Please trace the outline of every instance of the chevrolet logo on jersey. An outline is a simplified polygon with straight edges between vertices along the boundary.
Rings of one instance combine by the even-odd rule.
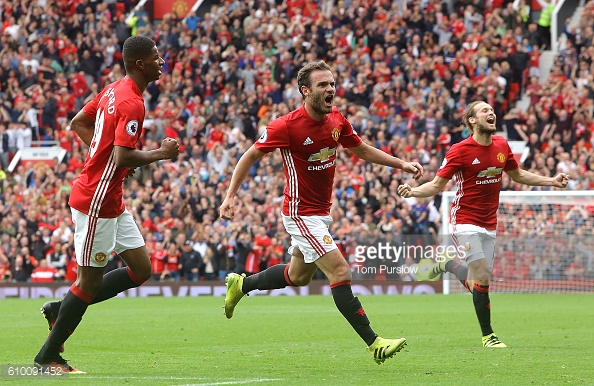
[[[310,155],[310,156],[308,160],[310,162],[319,161],[323,163],[329,161],[330,157],[332,157],[336,152],[336,148],[329,148],[327,147],[322,149],[317,153]]]
[[[477,176],[478,177],[482,177],[491,178],[497,176],[501,174],[503,170],[503,168],[490,167],[485,170],[480,171]]]

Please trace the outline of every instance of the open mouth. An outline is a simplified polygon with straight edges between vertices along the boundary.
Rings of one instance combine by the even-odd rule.
[[[334,97],[334,95],[328,95],[324,100],[326,106],[332,106]]]
[[[488,118],[487,116],[486,122],[490,124],[496,123],[495,122],[495,116],[490,116]]]

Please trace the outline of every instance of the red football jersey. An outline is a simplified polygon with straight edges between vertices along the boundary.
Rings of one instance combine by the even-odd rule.
[[[279,147],[284,163],[284,169],[286,181],[282,211],[284,215],[292,217],[299,216],[324,216],[330,213],[332,190],[334,181],[336,154],[339,144],[346,148],[356,147],[363,142],[353,130],[352,126],[336,107],[321,121],[316,121],[309,117],[305,109],[305,104],[302,107],[272,121],[263,134],[255,143],[256,148],[261,151],[267,153]]]
[[[129,168],[116,168],[114,161],[114,145],[135,148],[141,133],[145,112],[144,102],[139,88],[130,78],[125,77],[108,86],[83,108],[83,112],[89,117],[95,121],[95,130],[87,158],[82,171],[74,181],[69,201],[70,206],[90,216],[105,218],[116,218],[126,209],[123,200],[122,184]]]
[[[458,224],[469,224],[479,226],[489,230],[495,230],[497,225],[497,213],[502,175],[503,172],[518,169],[518,164],[507,142],[503,137],[493,135],[491,145],[485,146],[478,144],[471,136],[464,140],[452,146],[446,155],[437,175],[448,180],[455,175],[457,191],[450,210],[450,222],[454,227]]]

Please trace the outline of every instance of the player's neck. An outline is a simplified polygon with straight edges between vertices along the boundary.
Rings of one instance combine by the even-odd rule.
[[[316,121],[321,121],[325,119],[326,115],[327,114],[321,114],[315,111],[306,101],[305,104],[305,109],[310,118]]]
[[[135,74],[127,74],[128,77],[135,82],[139,89],[141,93],[144,93],[148,85],[148,84],[144,78]]]
[[[475,142],[476,142],[481,145],[486,146],[487,146],[491,145],[492,141],[492,133],[478,132],[474,132],[472,136]]]

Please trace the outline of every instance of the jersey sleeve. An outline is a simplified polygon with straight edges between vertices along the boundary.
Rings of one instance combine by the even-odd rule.
[[[504,167],[504,171],[511,171],[515,170],[519,168],[519,165],[507,141],[505,141],[506,147],[507,145],[508,154],[506,163]]]
[[[98,108],[98,103],[103,93],[104,92],[100,93],[83,107],[83,113],[93,120],[96,120],[96,115]]]
[[[343,129],[340,135],[340,144],[345,148],[352,148],[358,146],[362,143],[362,139],[358,135],[353,128],[350,122],[341,114],[341,116],[343,123]]]
[[[116,120],[116,125],[114,145],[124,147],[135,148],[140,135],[145,113],[144,104],[140,101],[133,99],[129,99],[121,102],[117,105]]]
[[[267,127],[264,132],[255,143],[254,146],[259,150],[265,153],[273,152],[277,148],[285,148],[289,147],[289,140],[287,122],[283,119],[274,119]]]
[[[460,170],[462,162],[458,146],[453,146],[446,154],[444,159],[436,175],[442,178],[451,179],[454,174]]]

